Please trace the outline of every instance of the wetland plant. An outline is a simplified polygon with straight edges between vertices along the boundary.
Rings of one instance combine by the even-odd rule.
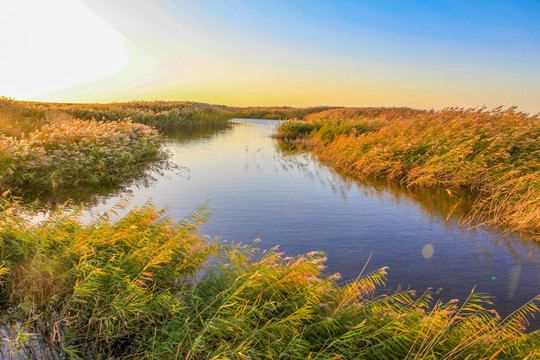
[[[452,194],[465,190],[478,197],[468,217],[468,221],[483,222],[501,226],[506,229],[523,232],[540,241],[540,117],[518,112],[514,108],[489,110],[483,109],[446,109],[438,111],[422,111],[403,108],[331,109],[306,116],[307,123],[286,122],[277,130],[277,137],[300,141],[317,154],[319,159],[345,173],[358,177],[368,177],[400,182],[408,187],[438,187]]]
[[[79,222],[77,208],[55,213],[38,223],[28,221],[28,213],[12,200],[4,198],[0,207],[0,317],[3,328],[12,330],[2,341],[2,351],[9,356],[96,359],[474,359],[538,359],[540,340],[538,332],[526,332],[529,317],[538,311],[538,297],[502,320],[490,307],[490,300],[474,293],[462,301],[436,302],[429,293],[417,294],[413,291],[402,291],[378,296],[374,291],[385,283],[386,268],[339,284],[339,276],[324,274],[325,256],[318,251],[295,257],[285,257],[275,249],[260,251],[250,246],[213,241],[199,235],[198,228],[208,217],[204,207],[179,224],[151,204],[132,210],[117,221],[112,212],[88,223]]]
[[[111,185],[120,183],[130,178],[141,174],[149,163],[165,159],[166,155],[161,147],[161,139],[156,130],[145,125],[132,123],[130,120],[105,122],[93,121],[74,120],[64,124],[47,124],[20,138],[9,137],[0,134],[0,186],[18,189],[37,189],[52,191],[61,187],[81,185]]]

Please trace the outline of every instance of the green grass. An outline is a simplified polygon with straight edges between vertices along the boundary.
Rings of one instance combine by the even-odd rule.
[[[480,110],[447,109],[439,111],[422,111],[403,108],[361,108],[357,109],[336,109],[309,115],[304,123],[287,122],[281,125],[276,136],[305,144],[318,155],[320,160],[356,177],[372,177],[400,182],[408,187],[437,187],[447,190],[451,195],[466,190],[477,197],[467,220],[497,225],[510,231],[521,231],[540,241],[540,123],[538,115],[533,116],[510,109]]]
[[[386,295],[375,295],[375,290],[384,284],[386,269],[359,276],[356,280],[340,284],[337,277],[324,274],[324,254],[317,252],[285,259],[276,249],[261,251],[246,245],[216,243],[199,235],[198,228],[207,218],[205,207],[178,223],[150,204],[134,210],[116,222],[107,214],[87,224],[80,223],[77,210],[54,214],[37,225],[29,221],[27,212],[11,199],[4,198],[0,207],[0,302],[2,323],[12,334],[2,344],[36,359],[30,348],[32,342],[40,344],[40,357],[66,356],[70,358],[99,359],[475,359],[533,359],[539,355],[539,332],[525,333],[528,318],[538,310],[539,297],[505,319],[498,318],[488,299],[474,293],[466,300],[443,303],[433,300],[431,295],[404,291]]]
[[[323,125],[319,123],[306,122],[298,121],[289,121],[280,125],[279,130],[276,136],[277,137],[284,140],[289,140],[296,139],[302,137],[306,137],[315,132],[319,130]]]

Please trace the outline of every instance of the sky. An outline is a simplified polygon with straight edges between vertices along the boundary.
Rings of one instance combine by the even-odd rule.
[[[314,106],[320,105],[367,106],[408,106],[418,108],[518,106],[521,111],[540,113],[540,1],[435,1],[217,0],[0,0],[0,32],[4,35],[0,49],[0,95],[23,100],[66,102],[104,102],[138,100],[188,100],[239,106],[260,105]]]

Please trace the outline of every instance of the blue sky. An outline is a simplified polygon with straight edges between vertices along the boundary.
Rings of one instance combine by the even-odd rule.
[[[63,11],[54,23],[61,23],[65,17],[82,18],[95,17],[107,25],[92,26],[105,34],[114,28],[114,34],[105,37],[121,39],[100,50],[99,46],[86,52],[91,54],[110,53],[111,69],[96,68],[92,79],[78,82],[46,92],[35,91],[28,97],[47,100],[104,101],[157,98],[227,103],[233,105],[342,105],[355,106],[378,105],[401,105],[426,108],[452,106],[481,106],[516,105],[529,112],[540,112],[540,1],[316,1],[118,0],[71,0],[68,10],[64,0],[51,0],[48,4],[51,13],[40,16],[50,18]],[[31,40],[26,37],[24,47],[32,46]],[[94,65],[79,57],[91,70]],[[89,36],[83,28],[79,37]],[[80,3],[81,9],[75,8],[74,3]],[[51,72],[62,75],[60,69]],[[0,91],[9,95],[9,89]],[[36,90],[39,78],[36,74]]]

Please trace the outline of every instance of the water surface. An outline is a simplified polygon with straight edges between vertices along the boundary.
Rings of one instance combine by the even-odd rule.
[[[100,204],[90,208],[91,213],[108,210],[128,192],[133,196],[131,206],[139,206],[151,198],[156,205],[169,208],[170,215],[180,220],[208,201],[212,215],[210,221],[202,230],[204,234],[224,239],[250,243],[257,238],[263,239],[258,247],[269,248],[277,245],[287,255],[295,255],[317,250],[323,250],[328,256],[328,273],[340,272],[345,280],[355,278],[369,260],[367,271],[388,266],[388,287],[414,288],[422,292],[428,288],[441,289],[440,297],[464,299],[473,288],[493,296],[498,311],[505,315],[540,293],[540,247],[532,241],[515,235],[503,236],[494,229],[472,229],[459,225],[458,219],[468,205],[468,200],[457,201],[443,191],[427,191],[411,193],[405,189],[378,184],[352,181],[321,165],[308,154],[286,152],[271,135],[277,125],[277,121],[259,120],[234,120],[235,124],[228,128],[179,131],[170,134],[168,146],[172,154],[172,161],[180,166],[155,175],[153,181],[145,185],[131,186],[120,194],[100,198]]]

